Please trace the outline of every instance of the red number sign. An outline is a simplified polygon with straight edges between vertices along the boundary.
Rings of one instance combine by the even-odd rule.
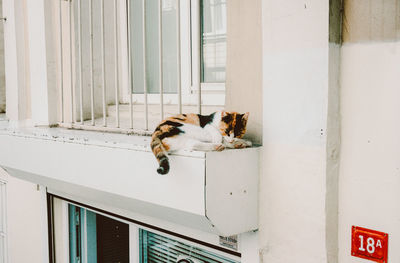
[[[388,239],[388,234],[381,232],[364,228],[353,226],[352,229],[352,248],[351,252],[353,256],[371,260],[376,262],[383,263],[387,263]]]

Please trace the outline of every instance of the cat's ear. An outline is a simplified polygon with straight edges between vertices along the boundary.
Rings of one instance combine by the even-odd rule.
[[[249,112],[247,112],[243,115],[242,119],[246,121],[247,121],[249,116]]]
[[[221,117],[224,117],[228,115],[228,112],[224,110],[222,110],[221,113]]]

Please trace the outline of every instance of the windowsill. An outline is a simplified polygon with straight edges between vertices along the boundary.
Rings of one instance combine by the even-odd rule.
[[[151,136],[131,135],[113,133],[70,129],[55,127],[56,128],[44,127],[20,127],[16,128],[10,126],[8,121],[0,115],[0,134],[30,138],[55,141],[57,142],[70,143],[99,146],[113,148],[117,148],[138,151],[151,152],[150,146]],[[197,151],[183,151],[185,150],[172,153],[173,155],[205,158],[205,152]]]
[[[50,193],[83,203],[93,203],[106,206],[110,210],[116,209],[116,213],[125,213],[119,211],[128,211],[126,216],[151,222],[152,218],[226,236],[258,229],[258,186],[259,164],[259,147],[227,150],[219,152],[180,151],[170,156],[171,169],[168,175],[161,176],[155,171],[158,165],[149,147],[151,137],[66,129],[62,128],[30,127],[13,128],[8,121],[0,121],[0,145],[4,147],[0,153],[0,166],[6,169],[10,175],[45,186]],[[221,165],[228,160],[230,165]]]

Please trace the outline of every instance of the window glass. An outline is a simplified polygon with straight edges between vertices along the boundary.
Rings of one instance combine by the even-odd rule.
[[[132,64],[133,92],[141,94],[144,90],[143,71],[143,26],[142,5],[145,1],[146,15],[146,70],[147,76],[146,80],[148,94],[159,93],[159,26],[158,16],[159,8],[159,0],[132,0],[130,14],[131,42]],[[176,1],[170,0],[162,0],[162,28],[163,82],[163,89],[164,93],[177,93],[177,49],[176,36],[177,32],[176,27]]]
[[[227,31],[226,20],[226,0],[202,0],[201,3],[201,65],[201,82],[206,83],[225,83],[226,59],[226,35]]]
[[[97,258],[99,263],[118,262],[122,263],[125,262],[129,262],[129,225],[113,219],[96,214],[97,226],[96,228],[97,232]]]
[[[82,262],[95,263],[112,262],[129,263],[129,225],[119,221],[94,213],[90,211],[73,205],[69,205],[69,227],[70,261],[72,263],[78,263]]]
[[[143,27],[143,17],[142,13],[143,3],[145,1],[146,15],[146,50],[145,55],[146,69],[146,81],[147,91],[150,95],[159,93],[159,41],[158,0],[131,0],[130,11],[131,45],[132,63],[131,67],[132,71],[133,85],[132,89],[133,93],[144,94]],[[201,83],[225,83],[226,59],[226,0],[200,0],[200,11],[201,57]],[[177,93],[177,88],[178,84],[177,77],[177,29],[176,22],[177,2],[173,0],[162,0],[162,39],[163,87],[164,94],[169,94]]]
[[[219,251],[213,252],[195,245],[180,241],[145,230],[141,229],[136,226],[127,224],[70,204],[68,205],[69,227],[69,235],[70,263],[79,263],[83,262],[94,263],[112,262],[127,263],[131,260],[134,262],[147,263],[238,263],[241,262],[225,256]],[[134,237],[129,237],[130,232],[129,227],[136,229],[130,233],[136,233]],[[130,254],[133,258],[129,258]]]
[[[184,243],[144,230],[140,230],[141,258],[141,263],[147,263],[151,262],[158,263],[174,263],[176,262],[183,263],[239,263],[238,262],[220,255]]]

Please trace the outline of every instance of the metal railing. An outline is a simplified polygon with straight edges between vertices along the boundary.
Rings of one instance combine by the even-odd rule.
[[[158,21],[158,51],[159,101],[158,105],[149,103],[148,80],[146,65],[146,31],[148,20],[146,20],[146,0],[142,0],[142,32],[133,32],[130,21],[131,13],[131,1],[127,0],[58,0],[58,7],[58,60],[58,76],[60,115],[60,127],[90,130],[130,133],[150,134],[149,129],[154,128],[155,118],[159,121],[169,114],[165,109],[163,79],[163,27],[162,0],[158,1],[158,18],[151,21]],[[139,102],[133,102],[133,96],[132,88],[135,84],[132,67],[133,53],[131,49],[132,34],[141,34],[143,48],[143,100]],[[176,8],[176,62],[177,72],[176,103],[168,105],[168,108],[174,107],[174,113],[182,113],[184,109],[182,101],[182,89],[181,76],[182,72],[181,57],[181,5],[180,0],[174,0]],[[200,80],[199,76],[193,86],[197,87],[197,105],[191,105],[185,110],[202,113]],[[109,68],[111,64],[114,68],[112,74]],[[154,114],[156,107],[159,107],[158,113]],[[122,99],[122,93],[128,94]],[[108,25],[112,22],[112,28]],[[115,80],[111,84],[110,79]]]

